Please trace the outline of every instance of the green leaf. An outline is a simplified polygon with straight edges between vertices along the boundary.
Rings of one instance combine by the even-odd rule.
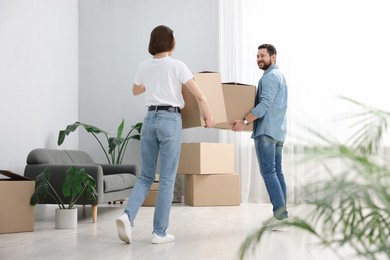
[[[51,177],[49,168],[45,168],[43,172],[42,172],[36,177],[35,182],[35,190],[31,198],[30,203],[31,205],[35,205],[45,200],[46,197],[49,196],[53,198],[56,202],[60,208],[64,208],[64,206],[61,199],[54,189],[50,183],[50,181]]]
[[[78,169],[72,166],[67,170],[66,174],[66,178],[64,183],[62,189],[64,196],[68,197],[70,196],[69,208],[73,208],[73,205],[77,202],[79,198],[85,194],[90,199],[95,199],[97,194],[95,187],[96,186],[96,182],[91,176],[87,174],[86,170],[84,168]]]
[[[108,134],[107,132],[99,128],[92,125],[81,123],[77,121],[73,124],[67,126],[65,130],[61,130],[60,129],[58,138],[57,143],[60,146],[64,141],[66,136],[70,134],[72,132],[76,131],[79,126],[83,126],[86,131],[90,133],[94,133],[97,134],[101,133]]]
[[[75,131],[79,126],[83,126],[84,129],[89,133],[91,133],[98,143],[103,151],[106,158],[109,164],[119,164],[121,163],[127,147],[128,140],[132,139],[136,140],[140,140],[141,136],[140,135],[142,127],[142,122],[140,122],[135,125],[130,129],[125,138],[122,138],[124,131],[125,124],[125,120],[123,118],[117,130],[117,137],[109,137],[109,133],[95,126],[83,123],[77,122],[71,125],[68,125],[65,130],[60,130],[59,132],[57,144],[60,145],[64,142],[66,136]],[[137,130],[138,134],[132,135],[130,136],[133,130]],[[97,135],[103,134],[105,138],[101,138]],[[104,139],[107,142],[104,145]]]
[[[141,122],[137,123],[136,125],[132,126],[134,130],[135,129],[138,133],[141,133],[143,123]]]
[[[117,138],[122,138],[122,136],[124,128],[124,118],[118,128],[117,133]]]
[[[42,201],[44,201],[47,196],[49,187],[50,186],[46,183],[41,183],[35,190],[35,191],[32,196],[30,202],[31,205],[35,205],[41,202]]]
[[[61,130],[60,129],[58,138],[57,143],[59,146],[63,143],[66,136],[66,132],[65,130]]]
[[[62,189],[64,196],[72,196],[77,195],[81,192],[83,188],[82,183],[83,179],[83,175],[85,175],[85,169],[81,169],[79,170],[72,166],[67,170],[66,175],[66,176]]]
[[[352,135],[343,143],[323,135],[311,129],[307,129],[313,140],[320,140],[323,146],[313,145],[304,148],[309,153],[309,157],[302,162],[309,162],[311,166],[316,163],[323,168],[328,175],[326,179],[305,185],[303,191],[308,203],[314,205],[314,209],[308,213],[303,220],[291,216],[285,221],[291,226],[302,230],[319,238],[322,244],[333,248],[346,246],[358,256],[362,256],[366,259],[379,259],[390,254],[390,189],[390,171],[387,154],[379,153],[387,129],[390,113],[371,107],[345,97],[344,99],[358,106],[363,112],[343,116],[343,120],[353,120]],[[255,249],[256,243],[260,242],[265,232],[264,228],[247,237],[242,246],[240,251],[242,259],[249,248]],[[312,172],[314,167],[309,167]]]
[[[108,139],[109,147],[109,154],[110,154],[114,151],[116,147],[120,146],[125,140],[122,138],[116,138],[112,137]]]
[[[74,124],[70,125],[67,126],[65,130],[61,130],[59,133],[57,144],[60,146],[64,141],[65,137],[70,134],[70,133],[75,131],[81,123],[79,122],[75,122]]]
[[[109,133],[95,126],[86,124],[83,123],[82,125],[85,129],[87,132],[92,133],[98,134],[100,133],[109,134]]]
[[[140,140],[141,136],[140,134],[137,134],[133,135],[127,138],[130,139]]]

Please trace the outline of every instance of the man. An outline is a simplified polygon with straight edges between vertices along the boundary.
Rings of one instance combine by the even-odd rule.
[[[276,60],[277,52],[274,46],[270,44],[263,44],[258,47],[257,62],[260,69],[264,71],[263,75],[259,80],[257,93],[255,101],[255,106],[250,113],[242,119],[233,121],[232,131],[242,131],[246,125],[252,122],[254,123],[252,136],[254,142],[260,170],[271,202],[273,207],[273,217],[263,223],[265,225],[277,223],[281,220],[288,217],[288,213],[286,209],[286,185],[282,169],[282,150],[286,135],[286,115],[288,94],[286,80],[276,64]]]

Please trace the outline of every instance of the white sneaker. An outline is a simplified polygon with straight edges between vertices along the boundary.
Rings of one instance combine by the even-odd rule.
[[[175,236],[167,233],[164,237],[160,236],[155,233],[153,233],[153,237],[151,241],[152,244],[159,244],[171,242],[175,241]]]
[[[276,217],[272,217],[272,218],[266,220],[262,223],[264,227],[265,226],[266,226],[270,228],[270,230],[277,230],[285,228],[288,226],[285,222],[284,220],[280,220],[275,218]]]
[[[116,224],[119,238],[124,242],[130,244],[131,242],[131,227],[129,219],[127,213],[126,215],[125,213],[116,219]]]

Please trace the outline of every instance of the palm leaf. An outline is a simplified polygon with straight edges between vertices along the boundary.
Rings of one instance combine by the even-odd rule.
[[[109,137],[110,134],[106,131],[99,128],[95,126],[88,124],[77,122],[67,126],[65,130],[60,130],[58,137],[57,144],[61,145],[69,134],[77,130],[78,127],[81,126],[96,139],[102,149],[107,160],[109,164],[119,164],[123,161],[124,151],[126,150],[128,142],[132,139],[136,140],[140,140],[140,134],[131,135],[132,131],[135,130],[139,133],[141,133],[142,123],[138,123],[131,128],[124,139],[123,136],[125,125],[124,119],[123,118],[117,130],[117,137]],[[108,147],[105,147],[97,135],[103,134]]]
[[[323,245],[339,247],[347,246],[353,249],[356,255],[372,259],[390,255],[390,194],[390,170],[387,164],[383,164],[381,159],[377,152],[381,145],[388,126],[388,121],[390,117],[390,113],[368,106],[348,98],[341,98],[357,106],[362,112],[345,114],[338,118],[344,120],[353,120],[351,127],[353,131],[350,137],[345,143],[341,143],[325,136],[311,129],[307,129],[309,134],[317,140],[321,141],[323,146],[316,145],[305,148],[309,155],[304,162],[311,162],[323,167],[328,174],[327,180],[312,182],[304,187],[304,195],[307,199],[306,203],[313,205],[314,209],[308,213],[304,220],[292,216],[287,222],[289,226],[303,230],[319,238]],[[241,260],[250,248],[255,248],[256,244],[260,242],[265,233],[266,229],[263,228],[248,236],[241,247],[240,254]],[[332,162],[336,157],[344,167],[342,169],[334,168]]]

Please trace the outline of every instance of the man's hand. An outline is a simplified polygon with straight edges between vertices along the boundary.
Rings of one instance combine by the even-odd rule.
[[[235,120],[234,122],[233,120],[232,126],[232,130],[236,132],[241,131],[245,128],[246,125],[244,124],[243,120]]]

